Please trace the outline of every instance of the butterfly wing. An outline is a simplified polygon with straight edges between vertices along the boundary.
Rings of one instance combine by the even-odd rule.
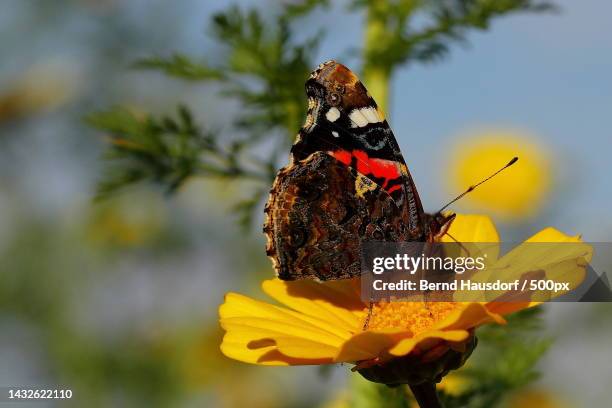
[[[324,280],[349,278],[360,274],[360,243],[367,240],[390,241],[430,241],[440,229],[432,220],[438,218],[425,215],[415,186],[395,138],[383,114],[356,75],[344,66],[333,61],[328,61],[317,68],[305,84],[309,103],[307,119],[291,149],[290,164],[278,173],[266,207],[267,214],[264,229],[268,239],[267,252],[272,259],[279,277],[286,280],[313,278]]]
[[[390,241],[408,240],[410,234],[404,216],[393,199],[384,189],[351,167],[340,162],[325,152],[315,152],[307,158],[280,171],[274,183],[266,209],[266,220],[263,228],[267,236],[267,253],[272,259],[279,278],[286,280],[309,278],[324,280],[344,279],[360,275],[360,254],[361,242],[365,240]]]
[[[412,241],[423,241],[426,237],[423,208],[415,186],[395,138],[382,112],[359,79],[345,66],[334,61],[328,61],[317,68],[306,83],[306,90],[309,101],[309,108],[306,122],[300,131],[291,151],[291,158],[293,163],[303,160],[315,152],[326,152],[341,162],[369,178],[391,195],[397,206],[405,212]]]

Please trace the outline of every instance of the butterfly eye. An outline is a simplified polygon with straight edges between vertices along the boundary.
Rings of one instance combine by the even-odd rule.
[[[328,103],[332,106],[336,106],[340,104],[341,100],[341,96],[338,94],[334,92],[333,92],[329,94],[327,98]]]

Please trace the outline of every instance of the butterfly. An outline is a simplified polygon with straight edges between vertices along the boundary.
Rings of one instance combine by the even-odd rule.
[[[384,115],[357,76],[344,65],[331,60],[320,65],[310,76],[305,85],[308,102],[307,118],[291,149],[289,164],[278,172],[264,210],[266,215],[263,230],[267,237],[266,253],[271,258],[279,278],[284,280],[313,279],[324,281],[351,278],[361,275],[360,254],[362,243],[368,241],[405,242],[433,242],[446,233],[454,218],[454,214],[426,214],[411,176],[392,131]]]

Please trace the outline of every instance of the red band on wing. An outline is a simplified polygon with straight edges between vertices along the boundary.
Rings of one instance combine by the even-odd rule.
[[[357,171],[367,176],[370,175],[380,179],[384,179],[385,181],[382,187],[389,193],[401,189],[401,185],[395,185],[388,188],[387,187],[390,181],[401,177],[400,168],[399,163],[394,161],[376,158],[370,158],[367,153],[361,150],[354,150],[350,152],[346,150],[338,150],[334,151],[329,151],[329,154],[345,165],[350,165],[354,156],[356,159]]]
[[[351,152],[344,150],[337,150],[335,151],[329,151],[328,153],[333,157],[344,164],[348,166],[350,165],[352,160],[352,156]]]
[[[402,187],[402,186],[398,184],[399,185],[395,185],[390,188],[386,189],[389,194],[393,193],[393,192],[401,189]]]
[[[366,152],[354,149],[353,154],[357,159],[357,171],[358,171],[366,175],[371,174],[376,177],[391,180],[400,177],[399,167],[397,163],[394,161],[369,157]]]

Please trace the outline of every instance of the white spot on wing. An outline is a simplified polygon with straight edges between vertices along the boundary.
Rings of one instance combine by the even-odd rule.
[[[335,107],[331,107],[326,114],[327,121],[334,122],[340,117],[340,111]]]
[[[361,110],[364,116],[365,116],[369,123],[378,123],[382,121],[378,112],[374,107],[368,107],[361,109]]]
[[[333,131],[331,132],[333,136],[337,138],[339,137],[339,133],[335,131]]]
[[[355,109],[350,113],[349,117],[352,122],[352,127],[363,127],[369,125],[367,124],[379,123],[383,121],[383,118],[375,107],[366,107],[359,109]]]
[[[369,123],[367,118],[363,114],[361,109],[354,109],[349,115],[349,117],[352,122],[352,127],[363,127],[367,125]]]

